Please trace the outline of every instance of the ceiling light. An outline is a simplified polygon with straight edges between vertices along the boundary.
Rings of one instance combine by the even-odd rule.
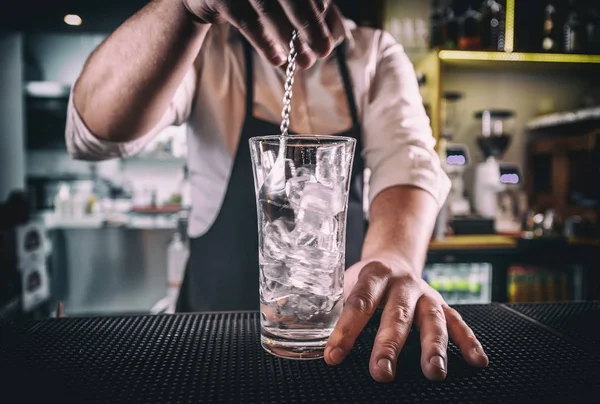
[[[78,26],[82,24],[82,20],[81,17],[75,14],[66,14],[64,18],[64,22],[69,25],[74,26]]]

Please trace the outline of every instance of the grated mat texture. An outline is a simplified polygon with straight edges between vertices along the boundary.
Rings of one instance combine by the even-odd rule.
[[[554,303],[515,304],[507,306],[533,319],[556,330],[570,341],[591,351],[600,356],[600,302],[583,302],[574,304],[566,302]]]
[[[418,333],[412,333],[400,357],[396,381],[390,384],[378,384],[369,377],[368,362],[377,327],[376,319],[367,327],[344,364],[333,368],[320,361],[303,362],[282,360],[265,353],[260,345],[258,313],[51,319],[32,323],[0,326],[0,373],[3,379],[2,397],[20,397],[3,402],[29,402],[40,399],[83,403],[178,403],[207,402],[230,403],[367,403],[402,402],[425,403],[439,402],[452,403],[599,402],[600,357],[593,355],[500,305],[456,306],[479,337],[490,357],[490,368],[477,370],[466,365],[455,345],[449,348],[449,375],[445,382],[428,382],[420,372]]]

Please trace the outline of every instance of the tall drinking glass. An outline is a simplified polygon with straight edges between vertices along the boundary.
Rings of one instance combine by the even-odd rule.
[[[356,142],[353,138],[335,136],[294,135],[286,137],[284,154],[279,155],[281,135],[250,138],[250,144],[257,201],[260,275],[261,329],[261,342],[264,349],[276,356],[293,359],[315,359],[323,357],[325,345],[342,311],[348,195]]]

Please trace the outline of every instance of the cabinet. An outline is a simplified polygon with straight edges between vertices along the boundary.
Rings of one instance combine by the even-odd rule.
[[[528,161],[527,180],[527,189],[532,206],[539,211],[552,208],[556,209],[560,216],[565,217],[578,215],[596,223],[600,193],[598,186],[600,182],[600,129],[587,134],[579,135],[567,135],[547,137],[532,140],[528,146],[527,157]]]

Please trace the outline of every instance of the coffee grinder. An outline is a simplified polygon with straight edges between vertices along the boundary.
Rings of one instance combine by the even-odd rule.
[[[484,161],[476,165],[474,187],[474,207],[477,214],[485,218],[495,219],[498,205],[498,193],[506,190],[508,182],[514,184],[514,175],[507,176],[506,171],[509,165],[504,165],[500,162],[511,143],[512,136],[509,132],[515,112],[508,110],[483,110],[475,113],[475,117],[481,121],[482,134],[477,137],[477,144],[484,156]],[[519,171],[516,166],[512,165],[513,171]]]
[[[465,196],[464,177],[465,171],[470,165],[471,160],[468,145],[453,142],[457,122],[456,111],[458,101],[462,99],[463,94],[459,92],[448,91],[443,93],[444,106],[443,111],[443,129],[442,133],[443,145],[445,149],[445,158],[442,162],[442,165],[451,182],[451,189],[447,201],[447,206],[451,217],[462,216],[468,215],[471,209],[469,201]]]

